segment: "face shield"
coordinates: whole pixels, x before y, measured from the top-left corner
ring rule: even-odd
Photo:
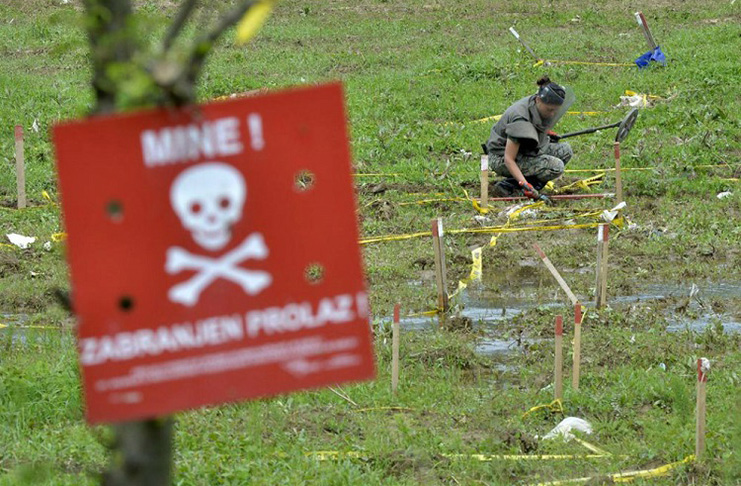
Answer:
[[[553,128],[560,119],[569,109],[575,100],[575,95],[572,89],[569,87],[564,86],[565,96],[562,98],[547,86],[542,90],[547,92],[547,96],[555,96],[563,100],[563,101],[554,115],[547,122],[547,124],[549,129]],[[544,102],[548,103],[548,98],[540,97]]]

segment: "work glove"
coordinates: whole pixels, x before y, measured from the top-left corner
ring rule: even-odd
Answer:
[[[555,131],[551,130],[547,130],[547,132],[546,132],[549,137],[549,141],[552,143],[557,143],[560,139],[561,138]]]
[[[540,194],[529,182],[525,181],[520,181],[519,184],[522,189],[525,196],[531,199],[536,200],[540,199]]]

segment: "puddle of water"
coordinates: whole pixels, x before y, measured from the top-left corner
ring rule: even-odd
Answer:
[[[0,348],[5,347],[24,346],[32,344],[39,344],[48,342],[53,338],[57,339],[63,329],[51,326],[47,328],[29,325],[30,316],[27,314],[16,314],[0,313]],[[69,334],[69,339],[74,340],[74,336]],[[68,333],[62,333],[65,337]]]
[[[487,355],[497,355],[510,353],[516,350],[519,346],[516,340],[501,340],[490,338],[482,338],[479,342],[475,349],[478,354]]]
[[[496,281],[488,280],[481,284],[469,286],[458,298],[463,307],[461,315],[471,319],[474,326],[481,325],[491,329],[496,329],[498,323],[511,319],[525,310],[537,307],[550,307],[565,306],[561,289],[554,289],[551,281],[545,282],[541,279],[527,279],[513,278],[505,279],[501,275]],[[644,301],[659,300],[669,298],[687,298],[693,293],[689,307],[699,317],[691,319],[683,315],[668,315],[667,320],[667,332],[679,332],[689,329],[695,332],[701,332],[718,320],[723,324],[724,333],[741,333],[741,322],[727,314],[717,315],[700,305],[698,301],[706,301],[710,299],[741,298],[741,282],[720,281],[696,284],[645,284],[640,286],[637,293],[633,295],[611,295],[609,299],[610,306],[618,307]],[[480,340],[476,350],[479,354],[496,355],[518,352],[520,348],[515,340],[501,340],[490,336]],[[432,330],[437,329],[439,325],[437,317],[407,317],[400,320],[402,329],[412,331]],[[390,323],[390,319],[384,319],[383,322]]]
[[[674,285],[660,284],[645,284],[640,287],[638,293],[634,295],[624,296],[613,296],[609,299],[611,303],[632,303],[644,300],[654,300],[675,297],[673,298],[689,297],[693,290],[693,284],[678,284]],[[694,296],[699,299],[708,298],[737,298],[741,297],[741,283],[733,282],[713,282],[694,286]],[[695,298],[692,303],[696,303]]]
[[[709,326],[715,325],[716,318],[709,315],[705,315],[695,319],[670,319],[667,329],[668,332],[681,332],[686,330],[690,330],[694,332],[702,332]],[[720,321],[723,327],[723,332],[727,334],[736,333],[741,333],[741,322],[727,316],[721,316]]]

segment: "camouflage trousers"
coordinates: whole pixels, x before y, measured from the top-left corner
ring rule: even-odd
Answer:
[[[569,144],[565,142],[559,143],[549,143],[540,154],[533,156],[519,153],[516,158],[516,163],[520,169],[523,175],[529,182],[535,186],[543,186],[549,181],[558,178],[563,174],[565,165],[569,162],[573,155],[573,151]],[[489,164],[490,170],[503,177],[511,178],[512,177],[504,162],[504,155],[489,154]]]

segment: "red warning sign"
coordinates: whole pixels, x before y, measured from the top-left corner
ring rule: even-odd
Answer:
[[[181,111],[159,110],[91,119],[59,125],[54,130],[75,311],[79,319],[79,350],[89,419],[91,423],[137,419],[195,407],[368,378],[374,375],[367,296],[359,246],[355,203],[342,90],[338,83],[215,103]]]

